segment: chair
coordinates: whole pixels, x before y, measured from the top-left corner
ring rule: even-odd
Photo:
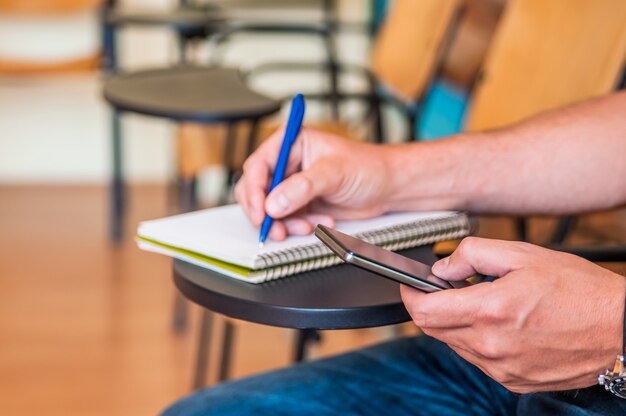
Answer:
[[[85,72],[93,72],[97,70],[101,60],[100,51],[95,50],[88,55],[64,60],[29,60],[0,57],[0,74],[19,75],[36,75],[56,73]],[[103,0],[74,0],[34,1],[0,0],[0,13],[5,12],[20,16],[39,17],[71,15],[84,12],[97,12]]]
[[[103,15],[103,40],[105,55],[105,69],[110,73],[115,73],[119,66],[117,61],[115,35],[116,29],[132,25],[153,26],[157,25],[169,27],[179,35],[179,64],[188,64],[187,47],[191,40],[205,40],[220,36],[223,39],[238,31],[300,33],[307,33],[320,36],[324,39],[328,55],[330,79],[335,79],[335,53],[330,41],[331,33],[336,23],[333,17],[334,1],[330,0],[318,1],[324,12],[323,20],[317,23],[257,22],[253,19],[242,20],[229,2],[203,3],[199,1],[183,0],[174,8],[166,11],[138,11],[126,10],[117,6],[117,0],[107,0]],[[223,150],[219,139],[213,139],[218,143],[210,148],[206,147],[204,129],[185,123],[180,125],[180,133],[177,138],[178,176],[181,191],[180,204],[183,210],[194,209],[196,200],[195,185],[198,172],[207,165],[216,163],[229,166],[233,164],[223,160],[223,153],[231,153],[240,147],[231,143],[237,139],[237,128],[232,124],[222,136],[228,136],[228,146]],[[123,196],[120,186],[115,186],[112,195],[112,213],[110,229],[111,238],[115,242],[121,240],[123,225]],[[121,160],[121,146],[114,143],[114,177],[121,177],[120,166],[115,160]],[[119,121],[115,112],[112,121],[112,129],[115,137],[119,128]],[[235,6],[240,5],[247,6],[247,2],[234,2]],[[232,177],[233,168],[227,176]],[[202,158],[208,158],[208,162]]]
[[[484,63],[476,81],[466,123],[467,130],[480,131],[494,129],[513,124],[544,111],[564,106],[610,92],[618,85],[626,56],[626,3],[620,0],[600,0],[591,2],[583,0],[553,1],[547,2],[539,0],[510,0],[500,21]],[[575,219],[566,218],[561,220],[552,238],[555,243],[562,242]],[[526,240],[526,221],[521,220],[517,223],[520,239]]]
[[[358,100],[368,102],[368,110],[363,121],[371,121],[370,139],[376,142],[382,142],[385,135],[382,111],[385,104],[390,104],[400,111],[406,122],[408,130],[404,140],[412,140],[419,117],[420,106],[435,76],[439,71],[444,58],[453,38],[457,22],[462,10],[460,0],[422,0],[418,2],[410,0],[396,0],[390,6],[373,44],[369,68],[345,64],[339,67],[339,72],[359,74],[367,80],[368,90],[364,93],[357,93],[340,91],[336,93],[332,91],[314,94],[305,94],[309,100],[330,100],[334,98],[340,102],[351,100]],[[333,130],[345,132],[348,137],[358,137],[353,128],[344,123],[335,123],[330,125]],[[257,72],[281,67],[275,64],[266,68],[260,67]],[[306,69],[303,65],[293,69]]]
[[[455,33],[456,25],[461,13],[461,1],[426,1],[398,0],[389,9],[373,47],[371,59],[371,68],[378,87],[382,92],[383,100],[392,100],[405,114],[408,127],[407,139],[412,139],[418,122],[420,106],[435,76],[439,71]],[[385,134],[380,127],[378,134]]]
[[[406,119],[408,133],[406,139],[411,139],[419,113],[419,104],[424,97],[434,76],[438,71],[454,31],[454,24],[460,13],[460,0],[422,0],[418,2],[410,0],[397,0],[387,13],[384,24],[374,42],[370,59],[370,68],[344,64],[337,64],[338,73],[356,73],[367,80],[367,92],[334,91],[332,81],[328,91],[304,94],[308,101],[341,102],[355,100],[367,103],[368,109],[363,122],[359,120],[358,124],[372,125],[369,131],[369,140],[380,141],[385,136],[382,115],[382,105],[388,103],[399,109]],[[220,162],[213,157],[222,145],[217,133],[201,126],[183,125],[179,132],[179,156],[181,165],[190,165],[195,171]],[[248,79],[275,71],[322,71],[328,63],[315,63],[273,62],[253,68],[247,75]],[[357,139],[365,139],[368,134],[359,131],[348,123],[337,120],[326,120],[319,123],[318,128]],[[248,27],[236,27],[215,37],[213,41],[215,50],[233,34],[256,29]],[[264,126],[260,139],[266,136],[277,126]],[[244,159],[240,153],[231,169],[237,170]],[[319,28],[321,35],[325,29]]]
[[[188,0],[184,0],[169,9],[163,10],[137,10],[120,7],[117,0],[106,0],[102,13],[103,45],[105,60],[104,67],[107,72],[115,72],[118,68],[116,32],[120,29],[130,26],[167,27],[178,35],[179,45],[178,51],[179,55],[178,60],[180,64],[188,61],[187,52],[189,43],[193,40],[204,39],[220,30],[226,18],[223,12],[217,7],[206,4],[195,3]]]

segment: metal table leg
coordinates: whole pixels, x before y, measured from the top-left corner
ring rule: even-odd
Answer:
[[[230,370],[232,359],[232,347],[235,329],[234,324],[227,319],[224,319],[223,332],[220,367],[218,377],[218,381],[222,382],[228,380],[230,376]]]
[[[304,360],[308,357],[308,348],[311,342],[314,341],[318,342],[321,338],[319,332],[314,329],[301,329],[297,331],[297,337],[295,349],[294,348],[293,362],[296,363],[300,362]]]
[[[196,358],[196,363],[194,369],[193,386],[193,390],[200,389],[206,385],[206,376],[208,372],[208,367],[210,355],[210,341],[213,322],[213,314],[210,310],[203,309],[199,329],[199,335]]]

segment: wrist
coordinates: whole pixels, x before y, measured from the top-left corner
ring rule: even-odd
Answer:
[[[619,340],[615,344],[620,346],[614,346],[614,349],[619,348],[619,353],[613,358],[614,364],[606,366],[607,369],[600,374],[597,379],[599,384],[605,387],[605,389],[623,399],[626,399],[626,309],[626,281],[622,277],[622,282],[621,290],[616,298],[621,302],[621,307],[616,308],[619,312],[615,313],[620,317],[619,322],[621,327],[618,331],[620,335]]]
[[[382,155],[386,168],[388,183],[385,204],[386,211],[422,210],[468,210],[472,205],[472,201],[478,197],[484,181],[481,178],[481,172],[473,161],[473,155],[477,150],[476,135],[461,134],[433,142],[390,145],[386,146]]]

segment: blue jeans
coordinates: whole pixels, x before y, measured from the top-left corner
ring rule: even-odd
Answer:
[[[323,360],[308,362],[265,374],[222,384],[195,393],[175,403],[164,412],[165,416],[183,415],[187,416],[206,415],[313,415],[317,416],[354,415],[527,415],[626,415],[626,401],[614,396],[599,386],[573,391],[520,395],[512,393],[461,358],[444,344],[424,335],[412,338],[405,338]]]

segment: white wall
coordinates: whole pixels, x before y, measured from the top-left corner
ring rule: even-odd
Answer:
[[[107,180],[109,173],[109,110],[100,97],[101,80],[99,74],[51,77],[0,77],[0,182],[99,182]],[[49,19],[36,19],[12,16],[0,16],[0,58],[52,60],[82,56],[98,47],[97,20],[88,13]],[[173,127],[168,121],[138,116],[127,116],[124,121],[126,174],[131,181],[158,181],[166,179],[172,172],[171,138]],[[323,51],[319,42],[308,37],[260,36],[240,36],[226,52],[227,63],[247,67],[266,60],[318,59]],[[120,36],[121,60],[126,69],[168,64],[175,59],[175,40],[166,29],[128,28]],[[255,81],[255,87],[268,93],[279,96],[283,94],[322,85],[325,80],[317,76],[306,76],[292,73],[261,77]],[[366,63],[368,43],[364,36],[346,35],[339,38],[340,56],[344,61]],[[341,0],[342,18],[358,21],[366,19],[367,3],[360,0]],[[127,2],[130,6],[155,5],[156,1],[132,0]],[[314,11],[298,10],[298,17],[314,16]],[[168,0],[159,0],[159,5],[166,5]],[[313,107],[309,115],[315,117],[316,111]]]

